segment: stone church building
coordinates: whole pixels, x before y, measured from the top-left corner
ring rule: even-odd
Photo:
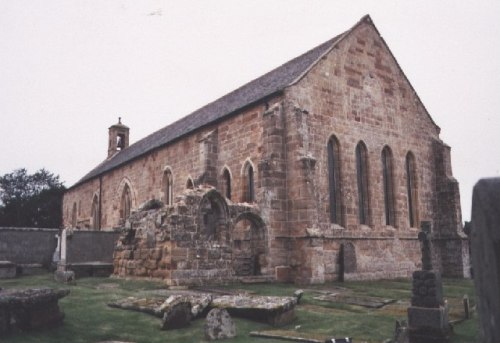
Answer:
[[[63,215],[65,227],[90,230],[123,230],[115,251],[114,270],[115,275],[160,278],[171,284],[183,284],[233,280],[245,276],[261,276],[276,280],[303,283],[317,283],[341,279],[369,279],[407,277],[420,266],[420,246],[417,237],[421,221],[430,221],[432,226],[434,267],[446,276],[467,277],[469,272],[468,246],[462,229],[458,182],[452,176],[449,147],[439,137],[440,129],[429,114],[368,15],[349,30],[129,146],[129,128],[120,122],[110,127],[107,158],[68,190],[64,196]]]

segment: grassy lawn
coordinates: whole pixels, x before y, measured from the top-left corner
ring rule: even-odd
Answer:
[[[34,333],[18,333],[2,339],[2,342],[97,342],[107,340],[117,340],[133,342],[204,342],[203,331],[204,320],[194,320],[189,328],[170,331],[160,331],[161,320],[148,314],[111,308],[105,305],[109,302],[131,296],[137,296],[137,292],[164,288],[163,284],[154,282],[103,278],[86,278],[77,280],[77,285],[67,286],[56,283],[52,280],[52,274],[39,275],[0,281],[0,287],[8,289],[14,287],[33,288],[38,287],[69,288],[72,292],[60,301],[60,305],[65,313],[64,325],[52,330]],[[355,342],[381,342],[393,336],[395,319],[405,319],[410,296],[410,280],[395,280],[394,281],[348,282],[305,287],[305,292],[300,305],[296,308],[297,320],[290,325],[278,329],[288,335],[323,338],[352,336]],[[475,299],[472,280],[456,280],[446,279],[444,283],[444,294],[450,306],[450,320],[463,318],[462,296],[467,293],[473,305]],[[372,309],[354,305],[327,302],[314,299],[322,291],[347,293],[351,295],[389,298],[397,301],[380,309]],[[279,331],[266,324],[235,318],[237,329],[237,337],[225,342],[284,342],[279,340],[263,339],[248,336],[249,331]],[[262,295],[292,295],[297,286],[286,284],[258,284],[248,285],[239,284],[225,287],[243,289]],[[453,342],[476,342],[478,329],[477,315],[471,319],[455,325]]]

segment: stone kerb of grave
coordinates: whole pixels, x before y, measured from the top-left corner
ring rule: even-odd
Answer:
[[[42,288],[38,289],[22,289],[0,290],[0,336],[19,330],[25,331],[28,330],[35,330],[54,327],[62,323],[64,315],[60,310],[58,304],[59,299],[69,294],[69,290],[64,289],[60,290],[56,290],[47,288]]]

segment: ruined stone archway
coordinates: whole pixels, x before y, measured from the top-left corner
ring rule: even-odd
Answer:
[[[215,190],[210,190],[202,198],[199,205],[199,232],[209,241],[229,242],[228,217],[228,210],[227,205],[223,197]]]
[[[241,214],[236,218],[232,233],[233,255],[233,268],[237,276],[249,276],[262,275],[263,271],[267,266],[267,232],[265,224],[259,216],[253,213],[247,212]]]

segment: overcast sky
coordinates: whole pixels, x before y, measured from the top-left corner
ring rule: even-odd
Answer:
[[[25,166],[31,172],[43,167],[59,175],[69,187],[107,156],[107,127],[117,122],[118,115],[131,129],[131,143],[191,112],[353,26],[364,14],[369,14],[436,123],[441,127],[441,138],[452,147],[453,172],[460,183],[464,221],[470,218],[471,191],[474,184],[481,177],[500,176],[500,38],[500,1],[335,1],[289,0],[285,1],[255,0],[169,1],[165,0],[49,1],[0,0],[0,175]]]

